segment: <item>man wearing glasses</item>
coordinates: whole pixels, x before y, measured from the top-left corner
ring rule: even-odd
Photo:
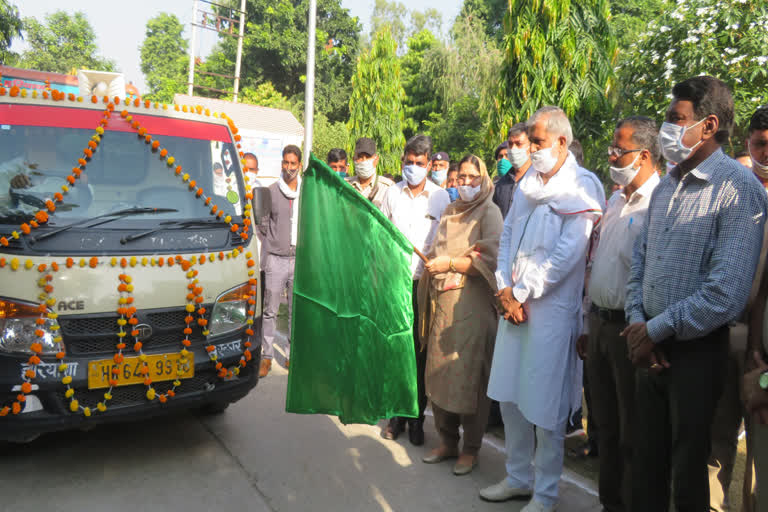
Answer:
[[[598,440],[600,465],[599,486],[600,501],[606,511],[616,512],[628,510],[631,476],[630,469],[634,400],[635,370],[629,358],[626,344],[620,333],[626,325],[624,309],[626,285],[629,277],[635,239],[642,231],[652,192],[661,181],[655,169],[659,158],[658,130],[656,123],[647,117],[633,116],[618,122],[608,154],[612,181],[623,187],[610,197],[601,225],[598,247],[592,250],[593,257],[589,280],[587,284],[588,298],[585,302],[591,305],[578,346],[579,355],[584,359],[590,388],[592,412],[600,433]]]

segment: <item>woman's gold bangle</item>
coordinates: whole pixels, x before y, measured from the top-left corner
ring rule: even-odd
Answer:
[[[449,267],[450,271],[455,272],[457,272],[457,270],[454,265],[454,261],[452,257],[449,261]]]

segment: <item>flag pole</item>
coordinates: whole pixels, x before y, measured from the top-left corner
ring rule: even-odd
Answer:
[[[315,75],[316,19],[316,0],[310,0],[309,4],[308,25],[307,71],[306,72],[305,95],[305,112],[304,119],[305,123],[304,134],[304,155],[305,163],[304,168],[308,168],[309,156],[312,148],[313,140],[314,88]]]
[[[415,246],[413,249],[414,251],[421,259],[425,264],[429,262],[428,258],[418,249]]]

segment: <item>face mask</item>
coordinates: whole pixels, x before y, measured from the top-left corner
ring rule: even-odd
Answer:
[[[458,186],[458,192],[461,199],[467,202],[472,201],[480,191],[481,186],[474,187],[470,186]]]
[[[431,173],[431,179],[434,183],[438,185],[442,185],[446,180],[448,171],[446,170],[432,170]]]
[[[337,171],[337,173],[341,178],[345,178],[347,177],[347,173],[344,171]]]
[[[665,165],[666,165],[666,169],[667,173],[668,173],[676,167],[676,163],[667,161]]]
[[[411,165],[404,165],[402,173],[404,177],[410,185],[414,186],[418,185],[422,183],[426,177],[427,173],[427,168],[413,164]]]
[[[633,168],[641,153],[638,153],[632,163],[625,167],[619,168],[612,166],[609,167],[611,179],[619,185],[626,186],[630,184],[638,173],[640,168],[637,169]]]
[[[670,123],[664,122],[659,132],[658,139],[664,158],[670,161],[680,163],[687,159],[696,147],[704,141],[701,140],[690,148],[683,146],[682,139],[686,131],[696,126],[706,119],[703,119],[690,126],[685,127]]]
[[[512,167],[512,165],[507,158],[501,158],[497,163],[497,171],[498,175],[502,177],[505,176]]]
[[[355,171],[357,175],[361,178],[365,180],[371,178],[375,174],[376,170],[374,164],[374,160],[373,158],[366,160],[355,163]]]
[[[526,163],[529,158],[528,150],[529,146],[524,147],[526,148],[519,148],[513,147],[508,149],[507,154],[507,158],[511,163],[514,168],[519,169]]]
[[[284,181],[289,182],[293,181],[299,173],[299,169],[297,168],[298,169],[290,170],[284,169],[283,171]]]
[[[452,202],[456,201],[459,197],[459,192],[457,188],[453,187],[445,188],[448,193],[451,201]]]
[[[764,180],[768,180],[768,165],[764,165],[759,162],[751,152],[751,147],[748,146],[749,154],[752,161],[752,169],[755,175]]]
[[[537,172],[541,174],[548,174],[553,170],[559,158],[551,152],[553,148],[544,148],[538,151],[537,151],[531,155],[532,165]]]

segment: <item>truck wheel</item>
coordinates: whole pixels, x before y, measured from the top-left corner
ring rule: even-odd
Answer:
[[[228,402],[214,402],[205,405],[197,409],[196,413],[200,415],[207,416],[222,414],[229,406],[231,404]]]

